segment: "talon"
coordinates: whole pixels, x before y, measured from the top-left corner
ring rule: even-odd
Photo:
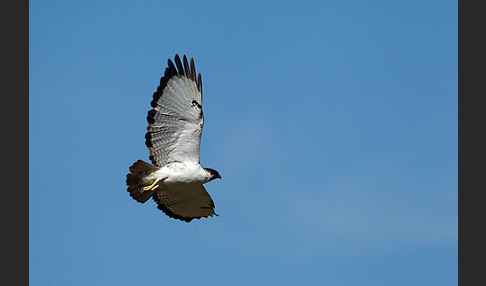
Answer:
[[[159,180],[158,179],[156,180],[150,185],[143,188],[144,191],[146,191],[154,189],[157,187],[158,187],[158,184],[155,188],[154,186],[158,183]]]

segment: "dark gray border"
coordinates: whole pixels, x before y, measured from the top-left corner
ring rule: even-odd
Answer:
[[[29,74],[28,70],[29,52],[28,36],[29,16],[28,9],[29,1],[3,1],[0,5],[1,16],[0,21],[2,40],[1,48],[2,52],[2,72],[1,81],[2,85],[0,122],[2,123],[2,130],[1,141],[3,146],[2,163],[2,184],[1,189],[2,195],[0,212],[2,232],[1,237],[3,248],[1,254],[2,262],[2,285],[28,285],[29,280],[28,253],[29,242],[28,237],[28,151],[28,84]]]
[[[459,143],[458,180],[459,186],[459,251],[458,255],[459,269],[459,285],[486,285],[486,277],[484,269],[484,248],[486,237],[484,233],[485,203],[485,195],[486,190],[484,164],[486,159],[485,121],[486,123],[485,98],[486,94],[485,87],[486,48],[483,31],[485,24],[483,2],[479,1],[466,1],[459,0],[458,10],[459,30],[458,44],[459,54],[458,78],[459,88],[458,109]]]

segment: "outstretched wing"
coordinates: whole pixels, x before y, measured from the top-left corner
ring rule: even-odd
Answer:
[[[169,58],[168,63],[164,76],[160,79],[160,84],[153,96],[151,104],[152,108],[148,113],[147,119],[148,125],[146,136],[146,145],[149,149],[151,162],[160,167],[175,161],[189,161],[199,163],[200,142],[204,119],[202,108],[202,82],[200,72],[196,80],[196,71],[193,58],[189,65],[185,54],[182,62],[177,54],[175,59],[176,67]]]
[[[153,195],[153,199],[157,204],[159,209],[163,211],[167,216],[184,221],[189,222],[193,219],[198,219],[210,216],[217,215],[214,211],[215,206],[213,201],[202,184],[190,184],[188,185],[173,185],[169,187],[166,186],[159,189]]]

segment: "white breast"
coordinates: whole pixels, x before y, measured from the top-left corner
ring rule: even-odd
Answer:
[[[167,165],[153,173],[154,177],[163,181],[163,184],[182,184],[201,183],[205,183],[209,181],[210,175],[207,171],[202,168],[199,164],[191,163],[183,163],[175,162]]]

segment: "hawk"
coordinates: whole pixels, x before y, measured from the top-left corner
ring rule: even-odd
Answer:
[[[204,217],[216,215],[214,202],[202,184],[221,177],[218,171],[208,168],[203,168],[200,164],[200,143],[204,119],[202,107],[202,85],[201,72],[196,76],[196,70],[193,57],[189,64],[185,54],[182,61],[176,53],[175,64],[169,58],[168,65],[157,89],[154,93],[150,111],[147,117],[148,125],[145,137],[152,164],[139,160],[129,167],[129,172],[126,177],[127,189],[131,197],[140,203],[144,203],[152,197],[160,209],[169,217],[187,222]]]

